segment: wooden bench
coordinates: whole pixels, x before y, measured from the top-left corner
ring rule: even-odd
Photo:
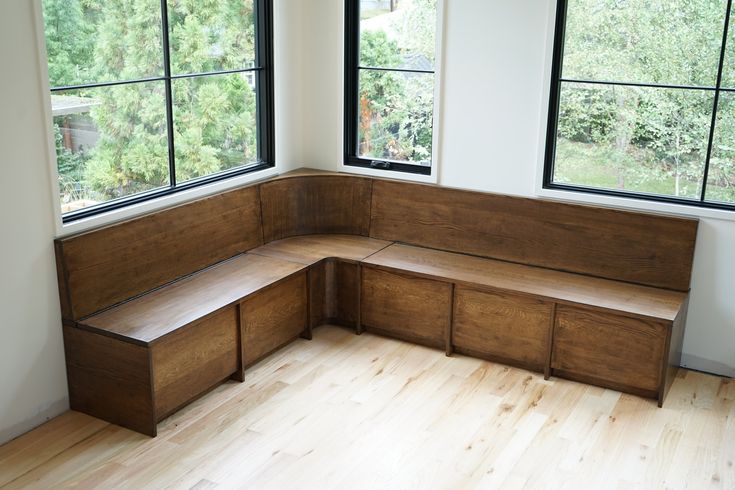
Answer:
[[[440,348],[450,354],[457,352],[654,398],[661,405],[680,361],[697,221],[338,174],[302,171],[96,230],[56,241],[71,408],[153,436],[157,422],[226,379],[244,380],[246,368],[298,337],[311,338],[311,329],[329,322]]]

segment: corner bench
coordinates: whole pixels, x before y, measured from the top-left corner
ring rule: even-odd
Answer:
[[[157,422],[226,379],[244,380],[247,367],[299,337],[311,338],[311,330],[326,322],[387,335],[441,349],[496,361],[652,398],[661,405],[679,365],[697,220],[620,211],[304,170],[55,242],[71,407],[154,437]]]

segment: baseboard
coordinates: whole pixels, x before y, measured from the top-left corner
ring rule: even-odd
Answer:
[[[12,440],[41,425],[51,419],[69,410],[69,398],[65,397],[40,408],[33,416],[19,423],[7,428],[0,429],[0,444],[4,444]]]
[[[735,378],[735,367],[719,362],[684,353],[682,353],[681,364],[682,367],[720,376],[732,378]]]

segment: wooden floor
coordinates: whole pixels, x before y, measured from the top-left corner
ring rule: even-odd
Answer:
[[[662,410],[649,400],[558,379],[545,381],[541,375],[460,356],[446,358],[442,352],[366,334],[359,337],[338,327],[318,328],[313,341],[300,340],[248,371],[245,383],[228,382],[159,425],[159,437],[152,439],[72,411],[0,448],[0,485],[4,488],[289,488],[590,488],[735,488],[735,381],[682,370]]]

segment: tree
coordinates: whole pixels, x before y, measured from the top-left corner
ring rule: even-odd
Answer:
[[[432,140],[433,92],[434,80],[432,75],[383,71],[361,70],[359,97],[360,117],[358,129],[361,155],[381,159],[425,161],[430,159]],[[436,0],[405,0],[394,15],[388,31],[361,29],[361,65],[396,69],[421,60],[433,66],[435,48]]]
[[[563,83],[558,127],[559,145],[582,144],[596,148],[596,159],[591,163],[611,170],[615,175],[618,188],[698,198],[702,178],[708,136],[713,107],[712,93],[696,90]],[[661,0],[574,0],[570,5],[565,44],[563,77],[569,79],[693,86],[711,86],[715,83],[726,5],[722,0],[684,0],[673,2]],[[572,181],[573,169],[560,160],[556,165],[558,178]],[[723,147],[735,147],[735,133],[718,131]],[[724,127],[729,124],[723,117],[719,124]],[[593,181],[575,183],[599,185]],[[735,175],[729,173],[728,179],[735,181]],[[592,176],[591,167],[586,173]]]
[[[74,174],[87,197],[107,200],[167,185],[169,178],[165,83],[156,81],[70,91],[63,94],[84,97],[95,102],[90,114],[76,119],[89,119],[89,125],[96,127],[99,137],[96,146],[73,150],[57,147],[61,181],[68,180],[67,169]],[[44,14],[52,85],[67,85],[91,82],[134,80],[163,75],[163,56],[160,3],[148,0],[44,0]],[[251,162],[257,157],[256,100],[247,74],[221,74],[172,81],[175,150],[177,181],[181,182]],[[172,74],[181,75],[252,67],[254,56],[254,18],[252,1],[234,0],[213,1],[169,0],[169,32]]]

